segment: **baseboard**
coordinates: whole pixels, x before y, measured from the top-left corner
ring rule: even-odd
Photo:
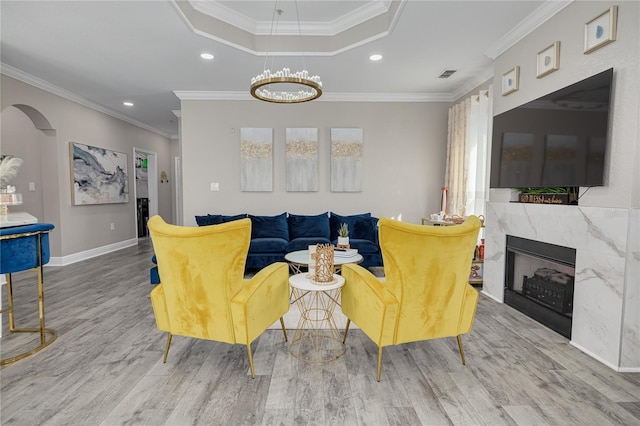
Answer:
[[[134,246],[138,244],[138,238],[130,239],[84,251],[61,257],[51,257],[47,266],[66,266],[81,261],[85,260],[129,247]]]
[[[640,372],[640,368],[626,367],[620,367],[613,364],[609,362],[578,344],[573,341],[569,341],[570,344],[586,354],[591,357],[617,372],[626,373]]]
[[[481,290],[480,293],[499,303],[504,303],[503,300],[499,300],[499,299],[483,290]]]

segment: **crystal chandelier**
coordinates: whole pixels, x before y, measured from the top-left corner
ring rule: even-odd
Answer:
[[[310,101],[316,99],[322,95],[322,83],[318,75],[310,76],[307,70],[291,72],[290,68],[286,67],[279,71],[272,72],[267,66],[268,55],[265,60],[264,71],[251,79],[250,93],[255,98],[263,101],[277,103],[300,103]],[[274,31],[274,23],[277,27],[276,13],[280,17],[283,11],[277,8],[277,2],[276,0],[272,19],[271,34],[268,41],[270,41]],[[301,35],[300,24],[297,1],[295,1],[296,12],[299,36]]]

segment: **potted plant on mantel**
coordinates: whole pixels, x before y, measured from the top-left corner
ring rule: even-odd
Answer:
[[[337,246],[340,247],[344,247],[348,248],[349,246],[349,233],[348,226],[346,223],[342,223],[338,229],[338,237]]]
[[[577,195],[578,189],[575,187],[539,187],[534,188],[514,188],[520,192],[519,197],[519,202],[524,203],[547,204],[565,205],[577,203]]]

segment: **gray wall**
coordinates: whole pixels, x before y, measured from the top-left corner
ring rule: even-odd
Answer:
[[[42,194],[44,215],[39,220],[53,223],[57,229],[51,236],[52,257],[64,257],[128,241],[136,238],[134,187],[133,146],[158,154],[158,170],[172,170],[171,149],[171,140],[100,112],[91,109],[2,74],[0,81],[2,95],[1,106],[3,154],[5,141],[4,126],[12,127],[10,116],[15,114],[11,105],[28,105],[43,115],[50,124],[50,129],[39,131],[42,135],[40,145],[42,160]],[[70,141],[106,148],[125,153],[129,159],[129,183],[130,203],[83,206],[71,206],[71,178],[69,152]],[[172,221],[171,187],[162,183],[159,187],[159,213],[168,221]],[[21,209],[28,212],[31,206],[25,202]],[[110,223],[115,223],[115,231],[110,230]],[[4,111],[12,111],[5,118]],[[12,143],[20,142],[13,138]],[[31,168],[30,163],[25,170]]]
[[[254,101],[183,100],[181,110],[181,142],[183,165],[184,225],[195,225],[194,216],[208,213],[229,214],[244,213],[274,215],[286,211],[297,214],[317,214],[327,211],[346,214],[371,211],[375,216],[398,217],[401,213],[403,221],[419,223],[421,218],[438,209],[445,165],[448,103],[410,103],[314,102],[296,105],[277,105]],[[286,127],[317,127],[319,131],[319,192],[285,192],[285,131]],[[239,131],[241,127],[274,127],[274,179],[272,192],[240,192],[240,142]],[[330,193],[330,131],[331,127],[359,127],[363,129],[364,178],[362,193]],[[220,192],[210,192],[210,182],[219,182]]]

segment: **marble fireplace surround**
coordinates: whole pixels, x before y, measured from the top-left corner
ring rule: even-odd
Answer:
[[[576,248],[576,273],[571,344],[584,352],[617,371],[640,372],[640,244],[638,240],[638,209],[628,209],[573,206],[555,206],[502,202],[490,202],[487,206],[485,237],[485,264],[483,293],[502,303],[504,295],[504,278],[506,234],[568,247]]]

